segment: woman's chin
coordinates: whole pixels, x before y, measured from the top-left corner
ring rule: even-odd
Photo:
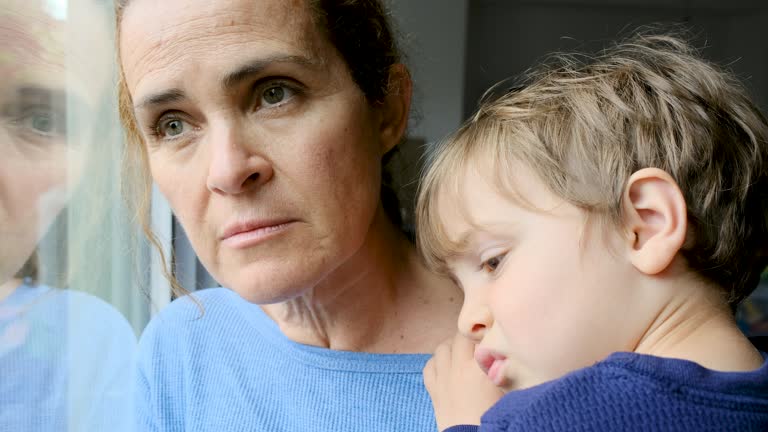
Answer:
[[[309,287],[316,285],[311,275],[288,270],[280,271],[273,269],[254,268],[240,271],[236,279],[222,285],[232,290],[245,300],[255,304],[272,304],[284,302],[301,296],[307,292]]]
[[[230,288],[245,300],[251,303],[260,305],[275,304],[285,302],[298,297],[304,293],[300,290],[296,290],[295,292],[289,289],[282,290],[278,289],[259,289],[251,287],[246,287],[242,289]]]

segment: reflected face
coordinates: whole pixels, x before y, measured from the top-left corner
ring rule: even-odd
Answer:
[[[87,112],[87,107],[95,104],[97,90],[103,86],[102,75],[92,66],[100,54],[106,54],[106,50],[96,51],[91,44],[80,44],[70,22],[39,2],[16,0],[5,0],[0,7],[0,143],[0,254],[0,284],[12,277],[32,253],[37,243],[65,204],[68,195],[67,186],[80,171],[82,151],[82,145],[72,145],[71,134],[67,129],[73,122],[67,119],[67,107],[77,107],[81,116]],[[65,45],[65,40],[89,53],[88,58],[82,62],[82,56]],[[88,29],[93,38],[94,29],[104,30],[103,24],[95,20]],[[89,79],[87,88],[82,78],[87,69]],[[80,63],[80,70],[67,65]],[[72,8],[77,2],[68,2]]]
[[[360,249],[368,233],[379,200],[381,144],[378,113],[370,107],[336,50],[314,25],[304,1],[268,0],[209,1],[167,0],[160,2],[136,0],[126,10],[121,26],[121,60],[139,126],[147,148],[152,176],[181,222],[202,262],[217,280],[252,302],[269,303],[292,298],[311,288]]]
[[[6,2],[0,8],[0,76],[4,77],[0,85],[0,147],[2,154],[0,161],[0,258],[0,282],[10,278],[21,267],[33,250],[42,233],[61,209],[64,201],[61,190],[66,180],[66,150],[65,85],[61,80],[64,74],[63,55],[56,41],[61,41],[60,24],[46,15],[39,6],[28,5],[20,2]]]
[[[630,350],[633,334],[630,305],[635,304],[631,282],[635,270],[629,262],[610,250],[605,241],[616,241],[600,235],[597,225],[585,231],[586,218],[582,211],[554,196],[529,170],[520,169],[514,179],[517,190],[537,211],[518,204],[499,191],[493,178],[486,178],[493,169],[483,169],[483,176],[471,167],[463,177],[461,199],[467,212],[456,212],[455,197],[440,196],[438,203],[446,231],[450,239],[464,245],[463,252],[448,261],[452,273],[463,289],[465,298],[459,321],[459,331],[478,344],[474,357],[496,385],[508,390],[530,387],[559,377],[573,370],[591,365],[615,351]]]

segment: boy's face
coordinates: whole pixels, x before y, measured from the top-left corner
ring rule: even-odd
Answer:
[[[447,260],[450,270],[465,292],[465,299],[459,320],[459,331],[477,343],[475,358],[495,384],[507,390],[525,388],[559,377],[573,370],[591,365],[615,351],[631,350],[635,345],[640,312],[633,308],[638,290],[632,289],[638,273],[625,256],[620,234],[614,229],[602,232],[597,224],[587,228],[585,213],[555,196],[528,170],[520,168],[513,180],[517,192],[538,210],[530,209],[501,193],[491,177],[477,172],[494,174],[492,169],[470,169],[463,175],[458,198],[444,193],[437,200],[447,235],[453,241],[465,240],[463,252]],[[457,201],[462,203],[462,211],[456,208]]]

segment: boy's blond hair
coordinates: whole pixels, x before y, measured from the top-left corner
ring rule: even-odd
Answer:
[[[597,57],[558,55],[528,76],[527,84],[483,103],[476,114],[452,137],[437,147],[420,189],[417,208],[418,245],[428,264],[439,271],[457,247],[445,235],[437,208],[437,196],[453,187],[454,193],[462,179],[456,177],[469,162],[491,161],[498,187],[514,194],[508,175],[515,166],[525,166],[535,173],[553,193],[598,219],[621,227],[623,191],[631,174],[644,167],[658,167],[671,175],[682,190],[688,209],[688,234],[681,253],[690,269],[723,288],[726,302],[735,305],[753,291],[766,264],[768,168],[768,126],[764,117],[733,76],[701,58],[696,50],[678,36],[639,34],[600,53]]]

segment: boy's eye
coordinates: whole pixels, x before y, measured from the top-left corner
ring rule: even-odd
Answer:
[[[488,273],[492,273],[496,271],[504,257],[504,255],[499,255],[491,258],[483,262],[481,265],[482,270]]]

